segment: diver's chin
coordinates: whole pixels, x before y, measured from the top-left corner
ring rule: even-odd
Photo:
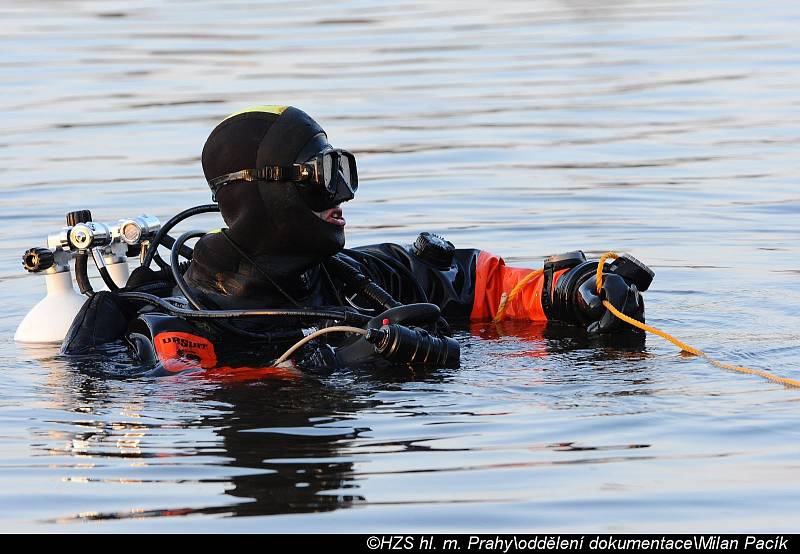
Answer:
[[[343,228],[346,224],[346,220],[343,216],[343,212],[341,207],[338,204],[336,207],[320,212],[312,212],[318,217],[328,224]]]

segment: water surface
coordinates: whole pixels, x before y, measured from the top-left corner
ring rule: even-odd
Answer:
[[[537,268],[546,255],[580,248],[595,255],[607,250],[630,251],[655,268],[658,277],[646,296],[649,321],[730,362],[800,378],[800,313],[797,154],[800,137],[800,11],[796,2],[716,1],[561,2],[351,2],[326,4],[245,2],[3,2],[0,71],[3,131],[0,135],[0,291],[4,311],[0,331],[0,528],[60,531],[538,531],[794,531],[800,504],[798,391],[712,367],[651,336],[641,347],[592,342],[530,324],[478,325],[461,333],[463,368],[425,373],[347,372],[295,382],[265,382],[235,386],[189,379],[123,379],[108,377],[109,364],[66,362],[53,347],[23,348],[10,338],[23,315],[42,295],[43,281],[20,270],[19,255],[61,225],[65,211],[87,207],[104,222],[145,212],[165,220],[180,209],[209,201],[198,157],[208,132],[227,114],[253,104],[293,104],[309,112],[325,127],[333,143],[357,153],[362,184],[357,199],[346,206],[349,245],[384,241],[411,242],[421,229],[441,233],[458,246],[490,249],[514,264]],[[210,216],[189,225],[217,227],[220,221]]]

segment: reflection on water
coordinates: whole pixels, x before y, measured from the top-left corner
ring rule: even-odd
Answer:
[[[252,387],[201,388],[193,390],[192,401],[225,408],[209,413],[198,413],[191,423],[192,428],[209,430],[214,440],[174,446],[173,452],[148,452],[147,443],[160,442],[166,425],[143,425],[137,422],[119,423],[80,422],[87,429],[71,438],[69,451],[91,457],[121,457],[136,460],[135,464],[145,468],[157,467],[158,479],[78,478],[79,482],[124,483],[225,484],[224,495],[213,505],[198,507],[180,505],[171,499],[154,509],[80,513],[57,521],[179,516],[198,514],[250,515],[327,511],[351,505],[365,498],[345,489],[353,489],[352,466],[341,453],[343,440],[358,438],[359,430],[347,428],[348,414],[370,406],[370,402],[356,401],[353,396],[309,379],[297,384],[267,383]],[[186,475],[177,475],[183,465],[199,466],[213,465],[218,467],[197,473],[195,468]],[[87,398],[77,401],[91,411],[98,398]],[[143,406],[130,406],[126,414],[138,418]],[[267,406],[264,398],[277,399]],[[54,448],[50,455],[62,454]]]
[[[41,295],[42,281],[20,273],[19,254],[59,227],[67,210],[89,208],[103,221],[147,212],[162,218],[208,200],[198,156],[209,130],[226,114],[251,104],[290,103],[305,109],[323,123],[334,144],[356,151],[363,185],[356,200],[346,206],[349,245],[388,240],[409,243],[421,229],[442,233],[459,246],[491,249],[518,265],[537,266],[544,255],[579,248],[596,255],[610,249],[635,252],[658,272],[646,301],[649,321],[725,360],[796,377],[800,355],[797,223],[796,149],[799,135],[797,7],[793,2],[711,1],[513,2],[478,3],[343,2],[321,9],[304,3],[126,2],[4,3],[1,72],[4,129],[0,142],[2,338],[0,384],[0,529],[244,530],[317,531],[464,530],[788,530],[797,509],[797,392],[748,377],[723,372],[653,339],[592,341],[571,329],[522,324],[478,325],[462,330],[463,368],[422,373],[346,372],[298,380],[226,384],[190,378],[137,379],[122,354],[67,363],[51,347],[21,347],[9,338],[24,313]],[[214,215],[188,225],[218,227]]]
[[[58,435],[69,446],[48,448],[48,455],[131,459],[144,468],[160,463],[152,458],[169,458],[168,466],[176,465],[172,457],[190,457],[192,465],[204,463],[193,458],[216,452],[223,475],[211,480],[227,484],[220,505],[197,507],[169,505],[157,509],[116,512],[96,512],[77,514],[57,521],[179,516],[198,514],[253,515],[318,512],[370,503],[359,491],[359,481],[370,476],[448,472],[465,472],[569,463],[604,463],[625,458],[624,450],[646,448],[647,444],[601,445],[580,445],[570,442],[516,446],[523,451],[564,452],[611,451],[608,456],[555,461],[506,462],[498,458],[473,466],[456,458],[430,467],[425,464],[410,466],[376,465],[369,458],[405,453],[447,453],[506,450],[510,447],[436,446],[437,440],[425,437],[373,440],[371,427],[353,425],[365,413],[389,410],[400,417],[447,417],[444,421],[430,422],[426,425],[457,425],[453,419],[505,414],[477,413],[453,403],[449,409],[428,410],[414,403],[401,405],[368,398],[380,389],[424,383],[427,392],[447,393],[448,372],[380,372],[338,375],[325,383],[311,376],[298,382],[262,382],[249,385],[206,386],[178,376],[171,384],[166,399],[173,402],[188,392],[192,402],[223,407],[208,414],[198,414],[191,420],[191,429],[211,429],[215,438],[211,448],[193,443],[169,452],[149,452],[146,444],[159,441],[165,425],[144,425],[139,419],[148,408],[141,399],[123,406],[123,413],[133,421],[95,421],[87,415],[101,413],[106,406],[118,407],[107,377],[87,378],[85,361],[71,368],[66,375],[80,379],[73,398],[59,398],[59,408],[79,415],[57,423],[79,428],[78,433]],[[570,328],[555,329],[510,322],[503,325],[472,326],[472,336],[462,331],[461,339],[497,342],[507,339],[527,348],[507,356],[540,358],[571,354],[581,345],[588,351],[579,361],[591,368],[614,360],[629,361],[644,356],[641,338],[610,338],[616,346],[611,350],[597,347]],[[69,482],[122,483],[120,479],[67,478]],[[125,478],[124,483],[164,482],[163,477],[156,480]],[[134,386],[153,386],[153,382],[137,380]],[[540,386],[546,382],[534,379],[525,386]],[[468,501],[481,502],[480,496]]]
[[[280,381],[221,385],[183,376],[172,379],[116,381],[94,370],[90,359],[51,369],[52,386],[67,392],[52,399],[48,408],[63,414],[47,423],[64,430],[34,431],[44,442],[38,446],[48,457],[73,461],[55,466],[67,472],[62,483],[148,486],[224,484],[224,493],[215,504],[196,507],[168,500],[154,509],[91,511],[53,518],[51,522],[179,516],[210,514],[234,516],[319,512],[370,504],[427,504],[452,500],[372,501],[360,493],[360,480],[376,477],[480,472],[567,464],[608,463],[632,457],[624,451],[647,448],[647,444],[596,445],[559,442],[536,444],[470,446],[435,429],[430,436],[375,438],[371,426],[358,424],[370,415],[389,411],[393,417],[423,418],[425,426],[463,427],[472,418],[509,416],[511,412],[474,411],[462,402],[451,401],[432,406],[406,399],[400,402],[370,398],[378,391],[402,393],[404,386],[413,386],[421,393],[450,395],[449,384],[458,371],[341,373],[324,381],[310,376],[296,382]],[[477,326],[459,333],[463,342],[486,342],[487,353],[506,340],[525,349],[505,355],[510,358],[535,358],[540,361],[585,349],[585,355],[572,360],[590,368],[610,362],[641,359],[645,355],[641,338],[616,338],[602,346],[569,328],[552,328],[509,322],[503,325]],[[158,416],[147,422],[147,415],[162,410],[165,403],[193,404],[191,416],[178,422],[165,422]],[[566,460],[531,459],[527,461],[507,461],[504,456],[509,450],[524,453],[593,453]],[[212,439],[172,442],[175,432],[182,434],[188,429],[207,432]],[[569,381],[564,375],[541,378],[526,378],[518,384],[538,388],[552,381]],[[119,467],[107,468],[110,459],[137,468],[118,477]],[[486,459],[477,463],[464,461],[460,453],[481,452]],[[487,502],[479,494],[452,502]],[[121,400],[134,390],[134,400]],[[56,360],[41,359],[45,367]],[[649,458],[637,453],[635,459]],[[406,458],[418,459],[410,465]]]

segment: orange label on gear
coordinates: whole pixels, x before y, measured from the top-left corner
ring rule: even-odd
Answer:
[[[213,343],[204,337],[182,332],[165,332],[157,334],[154,338],[155,351],[160,361],[166,370],[170,372],[178,372],[194,368],[208,369],[216,366],[217,358]]]

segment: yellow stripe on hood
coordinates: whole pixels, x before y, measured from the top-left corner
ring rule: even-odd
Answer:
[[[234,113],[228,116],[226,119],[245,113],[254,112],[261,112],[270,113],[278,115],[282,114],[289,106],[269,105],[261,105],[248,108]]]

